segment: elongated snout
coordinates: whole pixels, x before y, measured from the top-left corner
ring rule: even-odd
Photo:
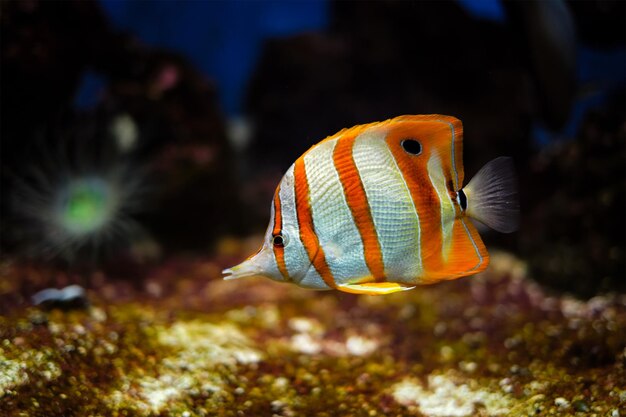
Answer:
[[[228,280],[256,276],[261,276],[276,279],[280,276],[271,247],[265,245],[258,253],[239,264],[233,267],[223,270],[224,280]]]
[[[251,258],[250,258],[239,264],[230,268],[223,270],[224,280],[231,280],[241,278],[249,277],[253,276],[264,275],[263,272],[255,260],[256,256]]]

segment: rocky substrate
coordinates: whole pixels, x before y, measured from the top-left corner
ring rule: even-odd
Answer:
[[[95,273],[87,277],[6,261],[0,267],[0,413],[5,416],[403,416],[626,416],[626,295],[606,295],[585,301],[548,293],[527,277],[527,264],[507,253],[493,253],[490,270],[480,275],[381,297],[310,291],[264,279],[221,281],[220,270],[240,259],[246,245],[238,241],[224,241],[218,254],[210,259],[174,258],[135,281]],[[43,287],[60,287],[78,282],[86,288],[88,304],[33,306],[30,296]]]

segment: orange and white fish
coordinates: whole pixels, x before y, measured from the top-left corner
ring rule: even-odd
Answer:
[[[439,115],[407,115],[384,121],[345,129],[313,146],[290,167],[280,182],[273,198],[270,223],[261,249],[241,264],[223,271],[226,280],[255,275],[312,289],[332,289],[361,294],[387,294],[417,286],[479,273],[489,265],[489,255],[470,217],[500,232],[513,232],[518,226],[518,206],[512,159],[504,157],[495,159],[482,168],[467,186],[463,187],[462,138],[462,123],[454,117]]]

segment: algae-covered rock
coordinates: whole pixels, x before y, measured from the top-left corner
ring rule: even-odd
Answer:
[[[382,297],[309,291],[263,279],[222,282],[219,270],[232,261],[233,248],[214,259],[173,259],[148,274],[144,281],[134,286],[109,276],[92,279],[87,289],[91,307],[81,310],[41,310],[30,305],[27,293],[55,285],[60,279],[53,272],[4,263],[0,280],[0,415],[59,416],[268,416],[335,415],[358,416],[435,416],[580,415],[588,412],[599,416],[618,415],[626,405],[626,297],[604,296],[585,301],[549,294],[527,277],[527,264],[505,253],[493,253],[491,267],[485,274]]]

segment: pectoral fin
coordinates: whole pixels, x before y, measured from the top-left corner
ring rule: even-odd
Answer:
[[[374,283],[354,284],[341,284],[337,286],[337,289],[348,293],[374,295],[384,295],[396,292],[409,290],[416,287],[396,283],[380,282],[381,283],[375,282]]]

